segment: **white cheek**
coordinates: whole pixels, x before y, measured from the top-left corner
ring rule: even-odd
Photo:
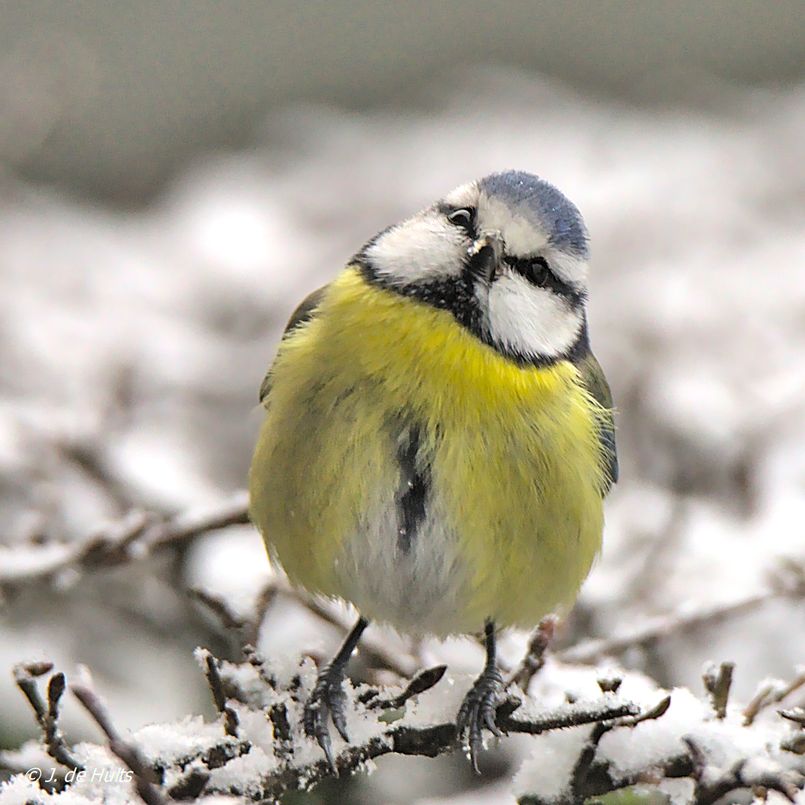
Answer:
[[[447,222],[431,216],[412,219],[386,232],[367,250],[367,257],[378,274],[396,284],[402,285],[452,276],[460,273],[467,250],[467,245],[459,230]]]
[[[575,343],[582,326],[582,309],[575,310],[564,300],[549,290],[533,286],[522,277],[508,274],[500,277],[494,281],[489,291],[487,324],[492,342],[526,356],[555,357],[565,352]]]

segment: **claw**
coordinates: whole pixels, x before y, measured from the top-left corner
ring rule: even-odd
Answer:
[[[485,726],[495,737],[501,737],[502,733],[495,721],[497,707],[501,699],[503,688],[503,680],[496,667],[486,667],[464,699],[457,718],[457,729],[459,738],[463,740],[465,736],[473,770],[479,774],[478,758],[483,745],[482,731]]]
[[[491,733],[496,737],[500,738],[503,734],[495,722],[496,714],[496,702],[489,708],[482,711],[484,724]]]
[[[329,766],[334,775],[338,776],[328,725],[328,716],[332,718],[333,724],[345,742],[349,741],[346,728],[346,711],[348,699],[343,689],[347,662],[369,622],[361,616],[350,632],[339,651],[331,663],[320,671],[314,689],[304,707],[303,724],[306,735],[315,738],[323,751]]]
[[[304,708],[303,723],[306,735],[316,739],[323,751],[333,773],[337,774],[327,720],[330,716],[336,729],[345,742],[349,740],[346,729],[346,713],[347,697],[342,688],[345,676],[343,668],[331,665],[324,668],[320,673],[313,691]]]
[[[338,707],[333,707],[331,710],[331,716],[337,731],[343,740],[348,743],[349,739],[347,732],[345,712],[343,706],[339,705]]]

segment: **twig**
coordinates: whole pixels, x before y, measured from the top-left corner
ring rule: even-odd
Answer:
[[[226,601],[200,588],[193,587],[188,590],[189,595],[203,604],[215,614],[227,630],[231,630],[242,631],[248,624],[247,620],[237,615],[229,606]]]
[[[681,739],[689,749],[693,765],[691,776],[695,782],[694,799],[695,805],[712,805],[733,791],[748,788],[752,789],[760,787],[780,793],[792,803],[796,800],[798,786],[793,775],[782,770],[765,770],[761,773],[750,777],[746,772],[749,758],[738,759],[731,767],[714,778],[708,774],[707,756],[702,747],[688,735]]]
[[[367,709],[399,709],[410,699],[419,694],[423,693],[436,685],[441,679],[447,669],[447,665],[440,665],[419,672],[399,695],[386,700],[379,696],[376,690],[369,690],[370,695],[359,697],[359,700],[367,704]]]
[[[227,705],[227,699],[219,672],[217,659],[208,651],[203,654],[205,662],[205,675],[217,709],[224,717],[224,727],[227,735],[237,737],[239,723],[237,715],[234,710]]]
[[[795,734],[790,738],[786,739],[781,742],[781,749],[799,755],[805,755],[805,731],[801,731]]]
[[[53,667],[52,663],[33,663],[17,665],[14,669],[14,677],[16,683],[31,705],[42,730],[46,749],[49,755],[59,763],[70,769],[81,770],[83,766],[68,751],[62,735],[58,727],[59,703],[65,688],[65,675],[60,672],[50,677],[47,690],[48,696],[47,706],[42,699],[35,679],[50,672]]]
[[[192,768],[187,774],[169,789],[168,794],[171,799],[179,801],[188,800],[196,800],[202,793],[210,778],[210,773],[204,770],[196,768]]]
[[[113,463],[109,461],[108,453],[99,441],[88,439],[80,440],[68,439],[56,440],[54,447],[61,457],[72,463],[95,484],[106,493],[118,512],[123,513],[132,506],[132,500],[128,492],[127,484],[115,471]]]
[[[718,719],[724,719],[726,715],[734,668],[734,663],[723,661],[717,669],[713,666],[706,669],[703,675],[704,685],[711,698],[712,705]]]
[[[646,648],[658,641],[702,627],[716,624],[726,619],[752,610],[774,598],[790,595],[790,591],[782,590],[769,590],[737,601],[691,613],[666,616],[655,618],[629,634],[606,639],[597,639],[585,641],[557,652],[556,656],[564,662],[582,664],[593,663],[606,657],[617,657],[634,648]]]
[[[805,727],[805,708],[801,707],[795,707],[789,710],[782,710],[778,711],[780,716],[797,724],[802,727]]]
[[[15,586],[49,581],[68,570],[83,573],[102,567],[114,566],[146,558],[162,548],[182,546],[197,536],[229,526],[248,523],[247,496],[243,491],[214,508],[188,512],[167,518],[154,519],[153,515],[133,511],[119,521],[85,539],[63,545],[63,551],[54,551],[52,542],[28,546],[25,566],[21,568],[11,561],[0,561],[0,586]],[[2,547],[0,553],[8,552],[10,560],[14,547]]]
[[[276,585],[266,584],[258,597],[255,607],[255,611],[251,623],[246,625],[245,634],[247,642],[253,645],[257,645],[262,624],[267,614],[275,602],[278,592]]]
[[[496,722],[503,731],[535,735],[557,729],[561,729],[599,722],[608,724],[607,730],[626,724],[623,719],[639,717],[640,712],[638,707],[630,702],[621,702],[608,704],[596,708],[588,706],[574,705],[567,711],[563,711],[552,717],[547,715],[537,719],[529,720],[519,720],[505,714],[498,716]],[[505,701],[502,707],[506,707]]]
[[[133,773],[137,792],[146,805],[163,805],[165,799],[155,785],[157,781],[154,773],[135,746],[123,740],[113,725],[110,717],[103,703],[94,691],[84,685],[71,685],[71,690],[106,735],[111,752],[121,760]]]
[[[781,685],[776,682],[769,682],[762,685],[744,709],[744,725],[748,726],[752,724],[759,713],[764,709],[774,704],[781,702],[792,693],[805,685],[805,669],[803,669],[788,683]]]
[[[657,590],[663,590],[663,574],[679,550],[681,542],[687,532],[691,506],[687,496],[675,496],[666,520],[660,532],[651,539],[646,553],[639,565],[631,575],[625,596],[626,600],[645,602],[647,603],[653,600]]]
[[[263,683],[271,690],[276,690],[277,686],[277,680],[273,673],[266,667],[265,658],[250,644],[246,644],[243,648],[244,657],[249,664],[254,667]]]
[[[525,656],[519,665],[511,674],[506,682],[506,688],[516,683],[523,691],[527,691],[532,678],[544,665],[546,652],[555,635],[558,619],[555,615],[551,615],[542,619],[538,627],[532,634],[529,640]]]

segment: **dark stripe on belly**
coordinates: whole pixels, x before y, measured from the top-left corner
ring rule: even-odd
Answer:
[[[430,485],[430,477],[427,466],[421,467],[422,461],[417,461],[420,445],[420,432],[418,426],[412,426],[398,447],[398,461],[401,473],[399,490],[396,498],[398,527],[398,546],[401,552],[408,553],[411,549],[419,528],[426,516],[426,499]]]

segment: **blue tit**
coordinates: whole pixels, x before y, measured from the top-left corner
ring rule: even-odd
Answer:
[[[457,714],[458,734],[467,741],[475,768],[484,726],[496,734],[495,713],[503,692],[495,657],[496,628],[534,626],[545,614],[571,605],[601,546],[604,497],[618,476],[611,397],[607,381],[590,348],[586,311],[589,258],[588,234],[579,209],[551,184],[526,172],[507,171],[465,184],[422,211],[372,237],[332,282],[311,294],[293,314],[260,392],[266,412],[250,471],[250,510],[272,560],[299,588],[352,603],[362,616],[331,664],[322,670],[304,712],[305,731],[320,743],[332,765],[328,716],[346,741],[344,668],[370,619],[386,623],[405,633],[442,636],[485,631],[487,663]]]

